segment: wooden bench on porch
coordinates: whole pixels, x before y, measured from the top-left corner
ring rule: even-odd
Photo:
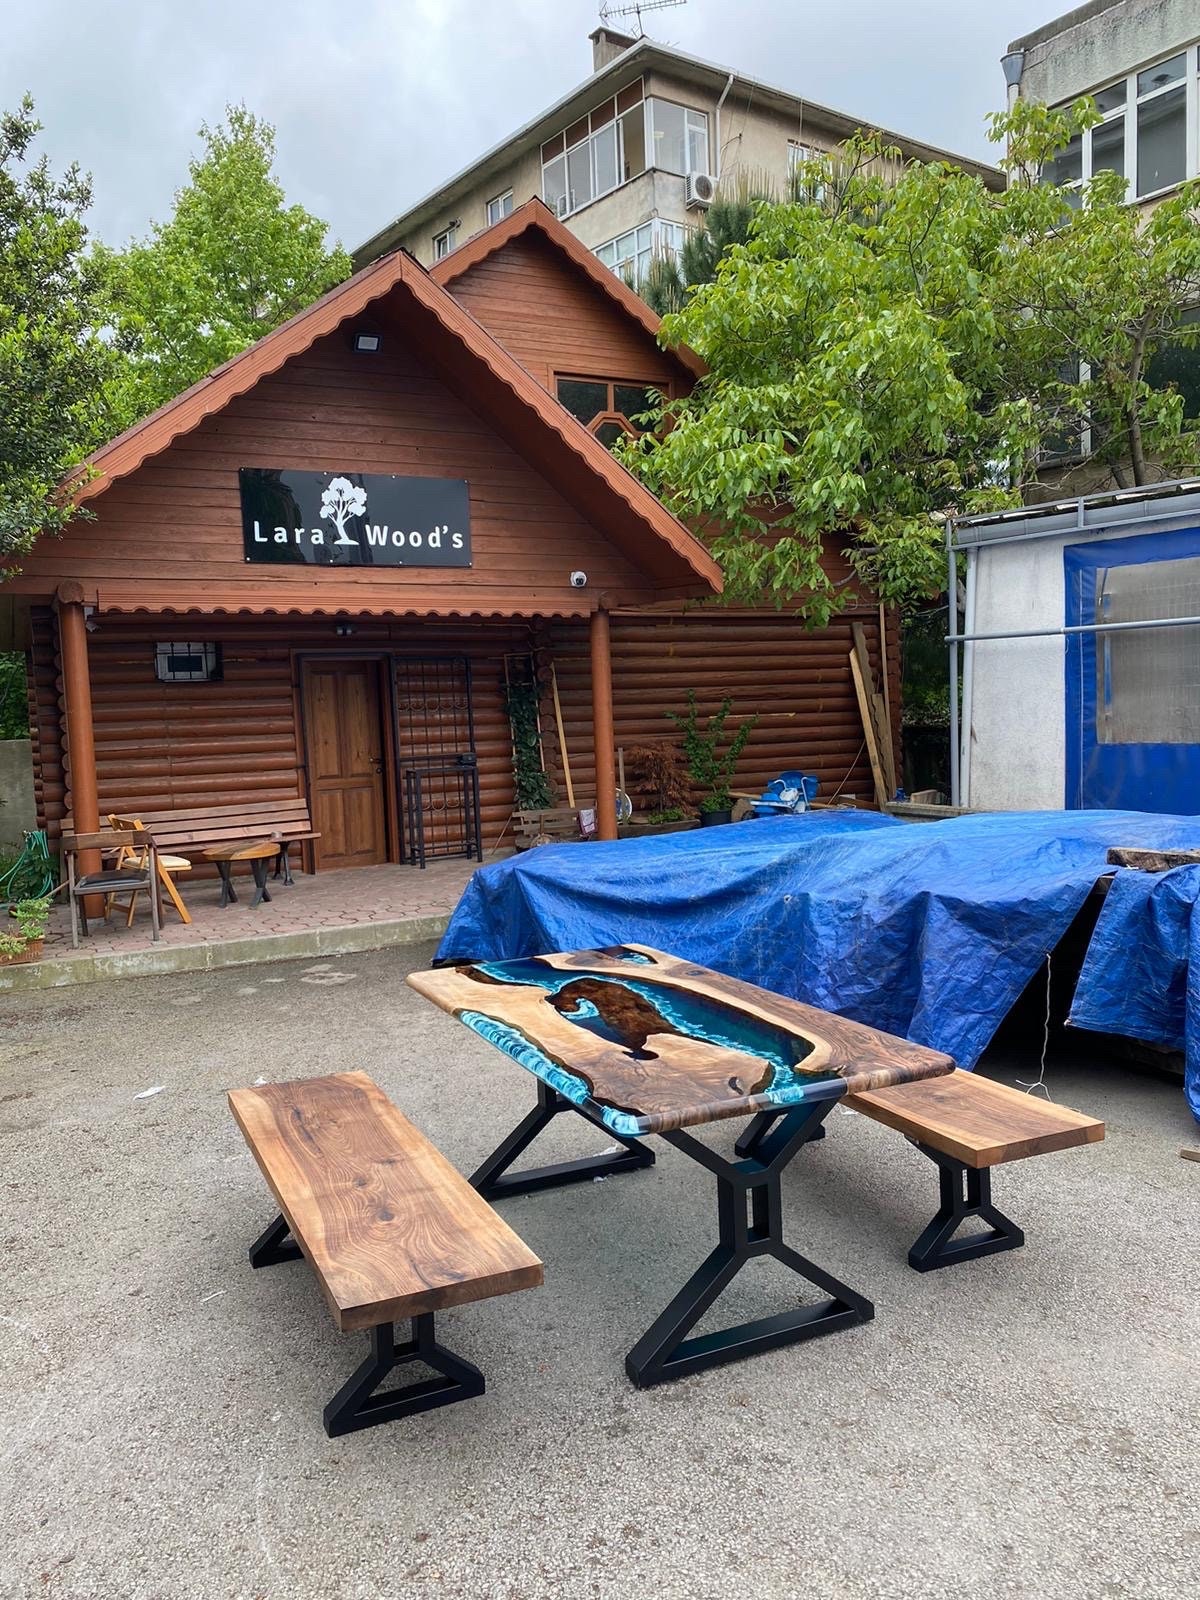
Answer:
[[[287,885],[293,882],[288,857],[291,844],[320,838],[320,833],[313,830],[308,799],[303,796],[279,800],[254,800],[231,805],[202,806],[164,810],[136,810],[136,819],[152,835],[157,851],[178,854],[221,846],[260,841],[277,842],[280,847],[275,870]],[[62,822],[64,832],[74,831],[69,817]]]
[[[542,1262],[439,1151],[399,1111],[367,1074],[351,1072],[327,1077],[263,1085],[229,1092],[229,1106],[280,1208],[280,1214],[249,1250],[252,1267],[307,1257],[340,1330],[371,1330],[371,1354],[324,1409],[324,1426],[332,1437],[484,1393],[484,1374],[435,1341],[434,1311],[541,1285]],[[377,1393],[394,1365],[421,1362],[440,1376]],[[412,1339],[397,1346],[392,1322],[412,1318]]]

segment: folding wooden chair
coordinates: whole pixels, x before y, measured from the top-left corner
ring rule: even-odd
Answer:
[[[63,833],[61,848],[67,867],[67,885],[71,916],[73,947],[78,948],[81,928],[84,935],[88,933],[87,896],[110,896],[146,891],[150,899],[153,941],[159,939],[159,907],[156,854],[152,837],[143,831],[131,833],[127,830],[123,834],[107,831],[85,834]],[[126,844],[133,844],[144,847],[144,858],[139,865],[107,866],[79,877],[76,872],[78,853],[116,851]]]
[[[185,924],[190,924],[192,919],[173,880],[172,873],[191,870],[191,860],[178,855],[161,853],[155,850],[158,878]],[[148,846],[138,847],[130,843],[121,846],[116,863],[118,867],[133,863],[144,866],[148,852]],[[111,828],[122,833],[147,832],[143,821],[136,817],[109,814],[108,821]],[[132,926],[136,903],[136,892],[129,896],[127,926]],[[106,915],[117,897],[110,894]]]

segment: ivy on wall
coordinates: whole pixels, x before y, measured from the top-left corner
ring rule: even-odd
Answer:
[[[543,810],[553,806],[553,795],[548,777],[542,765],[541,742],[538,718],[539,690],[535,683],[511,681],[506,687],[505,704],[512,734],[515,805],[518,810]]]

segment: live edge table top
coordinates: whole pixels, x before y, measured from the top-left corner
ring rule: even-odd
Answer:
[[[950,1057],[638,944],[496,962],[477,962],[410,974],[409,985],[516,1060],[566,1099],[627,1139],[948,1074],[955,1066]]]

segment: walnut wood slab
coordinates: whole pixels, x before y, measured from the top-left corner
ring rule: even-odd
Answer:
[[[927,1146],[937,1149],[976,1169],[1103,1140],[1104,1122],[975,1074],[957,1070],[944,1078],[851,1094],[845,1104]]]
[[[360,1329],[542,1284],[542,1262],[432,1144],[399,1111],[366,1073],[351,1073],[236,1090],[228,1094],[230,1107],[297,1243],[312,1266],[340,1330]]]
[[[622,1136],[641,1136],[863,1090],[950,1073],[954,1067],[949,1057],[641,945],[628,945],[502,962],[485,962],[410,974],[408,983]]]

